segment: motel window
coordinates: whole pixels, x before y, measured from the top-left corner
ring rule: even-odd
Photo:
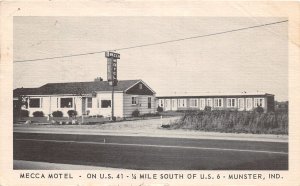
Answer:
[[[151,97],[148,97],[148,108],[151,108]]]
[[[205,108],[205,99],[200,99],[200,108],[203,109]]]
[[[236,107],[236,99],[234,98],[227,98],[227,107]]]
[[[131,102],[133,106],[134,105],[137,105],[138,103],[138,97],[134,96],[134,98],[133,96],[131,101],[133,102]]]
[[[178,107],[186,107],[186,99],[179,99],[179,102]]]
[[[223,105],[223,99],[221,98],[215,98],[214,101],[214,107],[222,107]]]
[[[92,108],[92,99],[93,98],[89,97],[87,99],[87,108]]]
[[[212,107],[212,99],[207,99],[207,106]]]
[[[60,98],[60,108],[72,108],[73,106],[73,98]]]
[[[198,100],[196,99],[190,99],[190,107],[198,107]]]
[[[142,89],[143,88],[143,84],[139,84],[139,89]]]
[[[101,100],[101,108],[110,108],[111,106],[111,100]]]
[[[41,106],[40,102],[40,98],[30,98],[29,101],[29,107],[32,108],[40,108]]]
[[[259,107],[264,107],[264,98],[254,98],[254,107],[256,107],[261,106]]]

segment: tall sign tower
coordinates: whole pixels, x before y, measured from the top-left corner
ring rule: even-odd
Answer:
[[[108,83],[112,86],[112,92],[111,113],[111,118],[114,122],[116,118],[114,116],[114,86],[117,86],[118,81],[117,78],[117,59],[120,59],[120,54],[113,52],[107,51],[109,52],[105,52],[105,56],[107,59],[107,79]]]

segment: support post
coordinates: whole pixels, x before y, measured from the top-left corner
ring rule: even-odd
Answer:
[[[105,51],[105,56],[107,59],[107,78],[109,85],[111,82],[112,90],[111,108],[111,120],[114,121],[115,121],[114,112],[114,87],[117,83],[117,59],[120,59],[120,54],[114,52],[108,51],[106,53]]]
[[[114,81],[112,84],[112,100],[111,105],[112,103],[111,107],[112,111],[111,109],[111,114],[112,118],[111,116],[112,121],[114,121]]]

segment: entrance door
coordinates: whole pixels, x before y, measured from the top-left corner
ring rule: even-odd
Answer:
[[[172,103],[171,106],[172,104],[172,109],[170,110],[177,110],[177,99],[172,99],[172,101],[171,99]]]
[[[238,98],[238,110],[241,111],[245,110],[244,98]]]
[[[200,105],[200,110],[204,110],[205,108],[205,99],[201,98],[200,100],[199,107]]]
[[[171,110],[171,103],[170,99],[166,99],[165,102],[165,110]]]

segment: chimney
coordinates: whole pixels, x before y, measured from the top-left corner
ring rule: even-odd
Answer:
[[[98,77],[94,79],[95,82],[99,82],[103,81],[103,78],[102,77]]]

